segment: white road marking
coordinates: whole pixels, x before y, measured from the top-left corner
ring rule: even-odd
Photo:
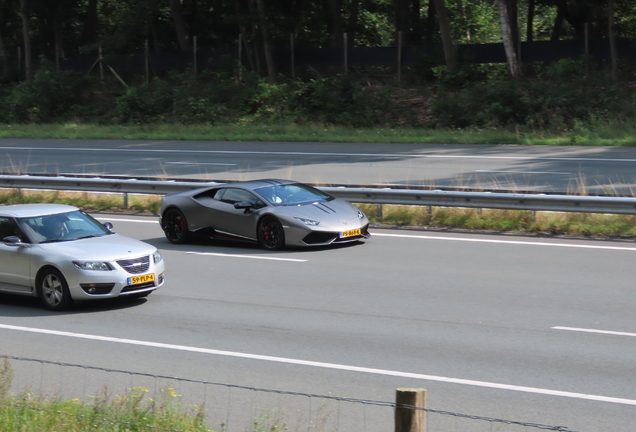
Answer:
[[[107,217],[103,217],[99,216],[101,217],[96,217],[96,219],[106,221],[117,221],[122,222],[143,223],[149,223],[156,224],[160,222],[157,220],[143,220],[129,219],[115,218]]]
[[[635,247],[605,246],[559,243],[540,242],[526,241],[501,240],[485,239],[466,238],[454,237],[443,237],[420,235],[392,234],[380,233],[372,232],[372,237],[386,237],[407,238],[433,240],[454,241],[503,244],[525,245],[574,248],[592,249],[613,250],[636,251]]]
[[[575,248],[590,249],[611,250],[636,251],[636,247],[605,246],[559,243],[540,242],[528,241],[500,240],[453,237],[435,236],[420,235],[398,234],[378,233],[372,232],[372,237],[384,237],[405,238],[450,241],[458,241],[484,243],[505,244],[523,245],[556,247]],[[158,223],[158,220],[154,221],[144,220],[106,218],[100,217],[99,220],[107,220],[127,222],[148,223]],[[262,258],[265,259],[272,259],[270,258]]]
[[[219,350],[179,345],[93,335],[52,330],[0,324],[0,329],[83,339],[173,350],[264,361],[354,372],[440,382],[479,387],[571,398],[626,405],[636,405],[636,400],[632,399],[620,398],[530,387],[464,379],[414,373],[403,372],[380,369],[304,360]]]
[[[636,337],[636,333],[624,332],[612,331],[593,329],[576,328],[559,326],[555,326],[551,329],[578,332],[592,333],[601,334],[621,336]]]
[[[520,174],[539,174],[544,175],[542,174],[557,175],[569,175],[573,173],[568,172],[546,172],[534,171],[530,171],[516,170],[518,171],[510,170],[475,170],[475,172],[484,173],[497,173]]]
[[[192,162],[187,162],[171,161],[167,161],[166,164],[185,165],[205,165],[226,166],[236,166],[239,164],[229,163],[212,163]]]
[[[250,259],[271,260],[281,261],[300,262],[306,262],[309,260],[303,259],[282,258],[276,257],[269,257],[253,255],[226,254],[222,253],[197,252],[186,252],[186,254],[200,255],[217,256],[221,257],[244,258]]]
[[[55,148],[47,147],[34,147],[0,146],[4,150],[19,150],[23,151],[46,150],[66,151],[109,152],[123,153],[123,152],[146,153],[167,153],[190,154],[205,154],[270,155],[294,155],[352,157],[358,156],[365,157],[398,158],[403,158],[407,157],[424,159],[429,158],[442,159],[446,158],[451,159],[475,159],[486,160],[490,159],[501,160],[536,160],[559,161],[594,161],[631,163],[636,162],[636,159],[620,158],[574,157],[521,156],[493,156],[428,154],[354,153],[322,152],[262,151],[207,150],[167,149],[137,149],[115,148],[96,148],[62,147]]]

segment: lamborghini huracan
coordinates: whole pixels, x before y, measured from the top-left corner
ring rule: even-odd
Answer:
[[[289,180],[268,179],[223,184],[165,195],[162,199],[160,215],[160,224],[168,240],[176,244],[187,243],[195,234],[215,239],[232,239],[258,243],[267,250],[279,250],[286,246],[318,246],[357,241],[370,238],[368,230],[369,220],[363,212],[348,202],[305,184]]]

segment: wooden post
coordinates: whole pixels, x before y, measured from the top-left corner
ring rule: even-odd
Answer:
[[[242,68],[243,70],[242,63],[242,35],[243,34],[239,33],[238,38],[238,78],[239,82],[242,82]]]
[[[290,33],[290,47],[291,57],[290,62],[291,60],[291,65],[292,79],[295,79],[295,70],[294,41],[294,37],[293,33]]]
[[[402,31],[398,31],[398,46],[397,67],[397,75],[398,85],[402,84],[401,83],[401,77],[402,55],[402,51],[403,35]]]
[[[407,388],[397,388],[396,393],[395,426],[395,432],[426,432],[426,411],[425,411],[427,391],[425,389]]]
[[[609,38],[611,61],[612,78],[614,81],[618,81],[618,57],[615,36],[615,30],[614,25],[615,21],[614,12],[614,0],[608,0],[608,26]]]
[[[347,32],[343,33],[344,55],[344,68],[346,74],[348,71],[348,45]]]
[[[144,46],[145,69],[145,83],[148,84],[149,82],[149,47],[148,40],[146,40]]]
[[[584,42],[585,60],[586,78],[589,74],[589,27],[587,21],[584,25]]]
[[[60,49],[58,41],[56,39],[55,48],[55,61],[56,67],[59,71],[60,67]]]
[[[104,80],[103,63],[102,48],[100,45],[98,52],[99,67],[100,73],[100,80],[102,81]]]
[[[197,75],[197,36],[194,36],[193,39],[193,72],[195,79]]]

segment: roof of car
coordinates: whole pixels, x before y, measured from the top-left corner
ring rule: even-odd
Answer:
[[[22,204],[0,205],[0,216],[17,217],[32,217],[55,214],[65,213],[78,210],[78,208],[73,206],[62,204],[40,203],[35,203],[33,204]]]
[[[232,183],[227,183],[222,186],[230,186],[234,185],[244,187],[252,190],[263,187],[296,183],[298,183],[292,180],[276,179],[262,179],[258,180],[254,180]]]

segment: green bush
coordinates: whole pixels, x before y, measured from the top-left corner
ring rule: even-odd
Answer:
[[[62,120],[67,118],[69,114],[74,111],[74,106],[83,104],[82,95],[83,90],[90,86],[90,79],[72,72],[57,70],[54,65],[44,61],[34,74],[32,79],[7,86],[2,93],[2,108],[0,112],[0,121],[4,123],[42,123]]]

